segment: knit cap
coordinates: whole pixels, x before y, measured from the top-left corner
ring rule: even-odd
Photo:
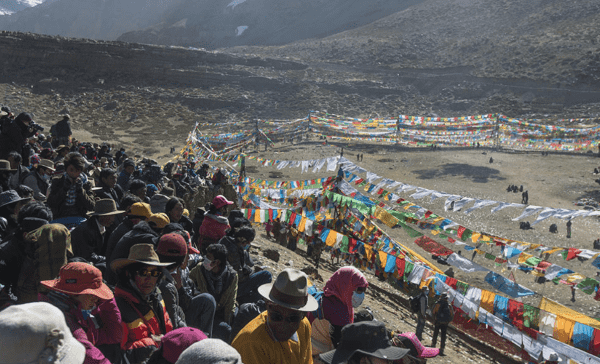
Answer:
[[[196,343],[195,343],[186,349],[180,356],[176,363],[177,364],[195,364],[199,363],[208,364],[243,364],[240,354],[232,347],[223,341],[218,339],[205,339]]]

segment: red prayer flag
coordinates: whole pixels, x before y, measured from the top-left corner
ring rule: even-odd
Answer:
[[[458,237],[462,239],[462,236],[463,234],[466,230],[466,228],[462,226],[459,226],[457,234]]]
[[[405,259],[403,258],[397,257],[396,260],[396,266],[398,271],[398,275],[401,279],[403,277],[405,269]]]
[[[577,257],[581,252],[581,250],[574,248],[568,248],[568,252],[566,260],[568,261]]]

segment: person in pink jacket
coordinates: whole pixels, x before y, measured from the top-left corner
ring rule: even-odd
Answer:
[[[40,294],[39,299],[55,306],[63,312],[67,323],[75,339],[84,345],[86,352],[84,364],[120,364],[122,356],[120,349],[123,333],[120,313],[111,290],[102,281],[102,275],[99,269],[87,263],[79,262],[73,262],[65,265],[61,268],[58,279],[44,281],[40,283],[51,291],[47,294]]]
[[[225,236],[230,227],[228,220],[224,215],[226,212],[228,206],[233,204],[233,202],[228,200],[222,195],[217,195],[209,206],[208,212],[204,214],[204,219],[198,233],[199,239],[199,244],[201,244],[201,250],[203,254],[206,254],[206,248],[210,245],[216,243]]]

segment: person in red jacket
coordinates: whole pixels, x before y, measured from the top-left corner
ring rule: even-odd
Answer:
[[[202,252],[206,255],[206,248],[210,245],[216,243],[225,236],[230,227],[228,220],[224,215],[228,206],[233,204],[233,202],[228,200],[222,195],[217,195],[209,206],[209,210],[205,215],[201,226],[200,226],[198,234]]]
[[[171,263],[161,263],[151,244],[136,244],[131,247],[128,258],[115,259],[111,264],[111,269],[117,274],[118,282],[115,291],[116,302],[121,312],[124,335],[121,344],[121,349],[125,351],[125,355],[130,364],[145,362],[160,345],[162,337],[173,329],[164,301],[157,287],[157,283],[166,272],[164,268]]]
[[[51,303],[63,312],[67,323],[75,339],[84,345],[86,352],[84,364],[104,364],[119,363],[120,345],[123,336],[121,316],[112,292],[102,281],[102,275],[99,269],[87,263],[73,262],[65,265],[60,269],[59,277],[53,280],[41,281],[41,285],[51,290],[48,294],[39,294],[39,300]]]

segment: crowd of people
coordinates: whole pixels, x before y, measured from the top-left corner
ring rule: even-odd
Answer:
[[[220,195],[190,214],[182,197],[200,183],[216,190],[219,183],[226,183],[227,175],[204,164],[197,169],[193,163],[171,164],[161,168],[156,161],[139,157],[131,158],[123,147],[115,152],[110,145],[79,142],[72,137],[69,115],[65,115],[45,136],[30,114],[13,115],[4,107],[1,116],[0,161],[0,363],[192,363],[380,363],[402,358],[408,351],[393,346],[384,325],[377,322],[355,322],[355,309],[361,305],[369,283],[355,267],[343,267],[328,280],[322,292],[315,292],[306,274],[296,269],[284,269],[274,280],[271,272],[255,265],[248,250],[256,235],[255,229],[237,208],[237,202]],[[355,346],[356,336],[373,333],[368,345]],[[295,251],[295,226],[290,226],[287,247]]]

